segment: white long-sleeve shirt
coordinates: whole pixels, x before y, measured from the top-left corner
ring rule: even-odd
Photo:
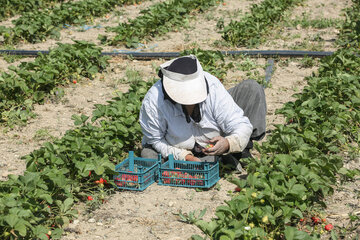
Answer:
[[[243,151],[247,144],[252,133],[253,128],[248,118],[243,115],[243,110],[235,103],[233,99],[218,79],[205,71],[205,77],[208,83],[209,91],[208,95],[205,101],[199,104],[200,108],[201,118],[200,122],[196,123],[191,117],[191,123],[187,123],[185,115],[180,104],[174,104],[168,100],[164,99],[161,81],[156,82],[147,93],[142,103],[140,114],[140,122],[144,136],[143,135],[142,145],[149,144],[165,158],[171,153],[176,160],[184,160],[186,155],[191,154],[191,149],[193,149],[195,142],[204,147],[212,137],[221,135],[228,139],[230,147],[228,153]]]

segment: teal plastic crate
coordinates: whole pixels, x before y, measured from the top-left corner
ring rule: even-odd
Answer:
[[[159,171],[159,179],[158,184],[161,185],[183,187],[206,188],[210,188],[220,179],[219,174],[219,161],[211,162],[195,162],[174,160],[172,155],[169,155],[169,160],[163,164],[160,164]]]
[[[128,157],[122,162],[115,166],[115,170],[117,173],[114,177],[114,182],[119,189],[130,190],[143,191],[149,186],[156,181],[158,177],[159,165],[159,158],[161,162],[161,156],[157,159],[150,159],[138,157],[135,157],[133,151],[130,151]]]

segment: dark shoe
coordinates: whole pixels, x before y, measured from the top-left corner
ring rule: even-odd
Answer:
[[[242,173],[246,171],[243,169],[241,164],[237,158],[232,154],[227,154],[229,155],[225,155],[221,156],[221,160],[223,164],[228,165],[230,165],[232,169],[234,169]]]
[[[252,156],[249,148],[245,148],[243,152],[241,152],[241,157],[242,159],[247,158],[252,158],[253,160],[253,156]]]
[[[242,168],[247,166],[247,162],[240,159],[244,159],[249,158],[253,159],[253,157],[250,152],[250,148],[246,148],[243,152],[238,153],[234,153],[223,156],[223,160],[222,160],[224,164],[228,164],[240,172],[244,172],[246,171]]]

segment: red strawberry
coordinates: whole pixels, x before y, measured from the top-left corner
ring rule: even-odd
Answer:
[[[235,192],[240,192],[242,189],[240,187],[236,187],[235,190]]]
[[[87,198],[89,201],[93,200],[93,197],[92,196],[88,196]]]
[[[320,219],[317,217],[312,217],[313,223],[316,224],[320,223]]]
[[[327,231],[331,231],[333,229],[333,225],[331,224],[327,224],[325,227],[326,232]]]
[[[75,80],[73,80],[73,83],[76,84],[78,82]]]
[[[207,144],[205,147],[206,149],[214,147],[214,145],[212,144]]]

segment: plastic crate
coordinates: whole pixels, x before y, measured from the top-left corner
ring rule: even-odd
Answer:
[[[115,170],[117,173],[114,177],[114,181],[119,189],[132,190],[143,191],[149,186],[157,180],[158,174],[159,164],[159,160],[161,157],[159,154],[159,159],[149,159],[145,158],[135,157],[133,151],[130,151],[128,157],[124,161],[117,165],[116,164]]]
[[[163,164],[160,165],[159,170],[159,179],[158,184],[161,185],[173,186],[182,187],[207,188],[211,187],[220,179],[219,174],[219,161],[211,162],[194,162],[174,160],[172,155],[169,155],[169,160]]]

